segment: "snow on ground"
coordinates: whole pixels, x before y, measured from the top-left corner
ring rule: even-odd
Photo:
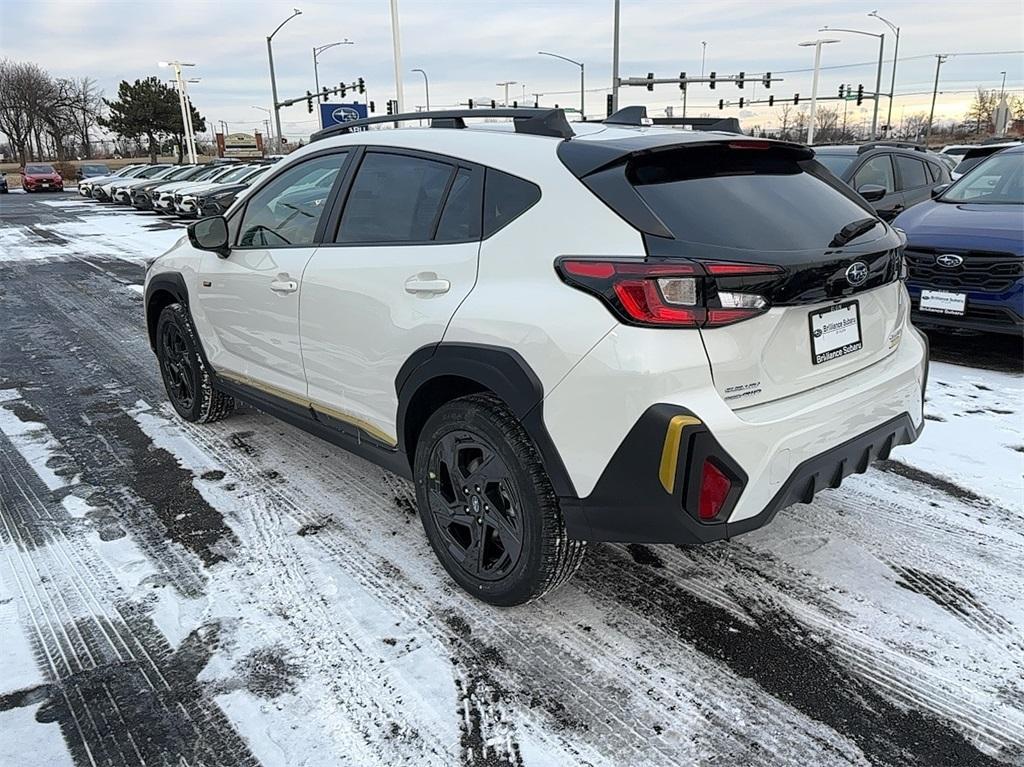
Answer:
[[[139,319],[140,260],[155,255],[181,234],[154,219],[55,198],[21,209],[0,202],[0,278],[25,286],[2,297],[6,325],[0,337],[0,764],[504,765],[955,765],[1024,764],[1024,601],[1021,376],[941,363],[932,364],[925,435],[873,469],[780,514],[769,526],[731,541],[702,547],[594,546],[576,579],[544,600],[512,610],[489,609],[453,586],[426,545],[406,482],[248,407],[216,425],[184,424],[167,405]]]

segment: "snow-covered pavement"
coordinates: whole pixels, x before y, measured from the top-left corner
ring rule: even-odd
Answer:
[[[142,259],[158,254],[184,233],[181,226],[64,197],[0,197],[0,765],[689,765],[1024,765],[1024,376],[937,361],[931,365],[926,430],[917,444],[896,449],[890,460],[805,504],[785,509],[763,530],[705,547],[595,546],[571,584],[540,602],[504,611],[475,602],[452,585],[427,546],[406,482],[251,408],[212,426],[185,424],[168,408],[141,322]]]

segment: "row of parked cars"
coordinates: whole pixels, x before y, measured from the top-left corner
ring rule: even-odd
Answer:
[[[820,145],[815,147],[815,158],[869,202],[880,217],[905,233],[908,241],[905,252],[915,325],[959,328],[1020,335],[1024,329],[1024,146],[1018,141],[995,141],[978,145],[945,147],[940,154],[931,152],[919,145],[896,142],[878,142],[860,145]]]
[[[269,170],[273,161],[259,161],[250,163],[230,162],[216,162],[205,164],[139,164],[126,166],[115,173],[81,179],[78,188],[79,195],[102,202],[129,205],[136,209],[183,217],[201,217],[223,213],[234,201],[237,195]]]

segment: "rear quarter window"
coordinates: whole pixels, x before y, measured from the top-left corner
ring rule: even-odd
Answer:
[[[483,227],[483,237],[488,237],[513,221],[538,202],[541,196],[541,190],[536,184],[506,173],[488,168],[485,179]]]

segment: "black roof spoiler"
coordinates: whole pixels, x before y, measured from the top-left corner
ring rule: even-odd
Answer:
[[[359,119],[326,128],[312,134],[310,138],[311,142],[334,136],[341,135],[373,125],[429,120],[432,128],[464,129],[466,118],[492,118],[497,117],[512,118],[516,133],[545,136],[568,139],[575,135],[562,109],[526,108],[497,108],[495,109],[426,111],[393,115],[383,115]]]

